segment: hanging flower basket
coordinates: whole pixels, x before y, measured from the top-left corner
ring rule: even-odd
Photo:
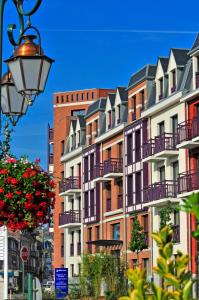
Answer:
[[[50,222],[50,217],[51,211],[54,206],[55,194],[53,191],[54,187],[54,183],[50,175],[39,166],[39,160],[36,160],[35,163],[30,163],[24,158],[18,159],[8,157],[4,160],[0,160],[0,226],[4,225],[13,230],[17,230],[33,229],[37,227]]]

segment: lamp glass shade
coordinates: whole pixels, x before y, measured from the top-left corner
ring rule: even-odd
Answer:
[[[52,61],[52,60],[45,56],[23,56],[17,57],[7,60],[7,62],[9,69],[12,74],[12,77],[15,85],[18,92],[25,95],[30,95],[42,93],[44,90],[45,86],[48,76]]]
[[[2,113],[7,115],[10,116],[14,115],[19,116],[26,114],[27,108],[28,108],[28,104],[23,96],[17,92],[16,88],[13,83],[9,83],[11,82],[3,84],[2,83],[1,97]]]

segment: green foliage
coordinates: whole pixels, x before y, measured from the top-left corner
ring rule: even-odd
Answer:
[[[184,211],[193,214],[198,222],[196,223],[199,223],[199,193],[193,193],[193,194],[189,196],[185,199],[183,199],[183,206],[182,204],[180,208]],[[199,238],[199,224],[197,224],[197,226],[196,230],[192,232],[192,236],[197,239]]]
[[[170,202],[167,204],[168,205],[164,207],[159,210],[160,222],[160,229],[161,229],[167,225],[168,225],[172,227],[173,224],[171,222],[171,214],[174,212],[175,208],[173,207],[172,206]]]
[[[146,248],[145,237],[143,228],[140,223],[138,219],[138,217],[136,213],[134,220],[132,224],[131,238],[129,246],[129,248],[132,252],[136,252],[137,254],[142,251],[142,250]]]
[[[119,300],[143,300],[147,299],[154,300],[191,300],[192,288],[194,281],[191,272],[187,270],[188,268],[188,262],[189,260],[188,255],[185,255],[179,251],[175,257],[173,255],[173,232],[170,226],[166,226],[158,232],[152,234],[153,239],[155,240],[158,246],[159,250],[159,256],[157,260],[157,265],[158,266],[154,267],[154,271],[159,277],[164,279],[164,287],[157,286],[154,282],[148,283],[146,279],[146,275],[145,271],[138,268],[132,270],[128,270],[127,273],[128,279],[131,281],[133,288],[129,291],[129,295],[124,297],[119,298]]]
[[[4,132],[2,134],[4,137],[4,141],[2,138],[0,141],[0,159],[5,159],[7,155],[10,155],[10,148],[11,134],[12,130],[10,129],[9,124],[7,121],[4,126]]]
[[[75,285],[73,285],[75,286],[71,288],[69,292],[68,298],[66,299],[71,300],[75,300],[80,299],[80,291],[79,286]]]
[[[124,276],[124,266],[123,262],[116,259],[114,255],[109,254],[105,253],[98,253],[94,255],[84,255],[82,259],[82,271],[80,277],[80,293],[82,297],[94,297],[96,298],[100,296],[101,288],[102,283],[104,283],[106,287],[107,293],[107,299],[112,300],[110,299],[115,299],[124,293],[126,285],[126,280]]]

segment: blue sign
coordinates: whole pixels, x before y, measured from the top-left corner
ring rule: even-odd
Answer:
[[[55,271],[55,289],[56,297],[57,299],[61,299],[65,298],[68,294],[68,268],[56,268]]]

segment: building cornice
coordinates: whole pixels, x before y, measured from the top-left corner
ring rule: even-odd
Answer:
[[[81,155],[83,150],[83,146],[81,146],[76,149],[72,151],[61,156],[61,157],[60,161],[62,162],[66,162],[72,159],[73,158],[74,158],[79,155]]]
[[[103,141],[108,139],[117,134],[125,128],[126,124],[127,123],[124,123],[120,124],[120,125],[116,127],[101,135],[95,139],[95,143],[103,142]]]

